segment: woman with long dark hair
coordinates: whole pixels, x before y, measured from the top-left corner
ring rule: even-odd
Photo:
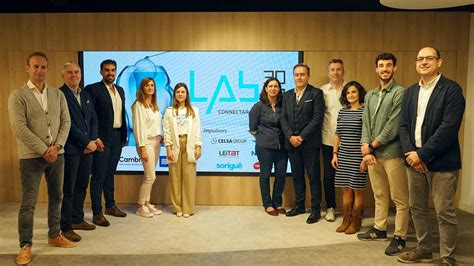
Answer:
[[[287,213],[282,206],[282,194],[284,189],[286,176],[288,156],[284,146],[284,136],[281,130],[279,120],[282,95],[281,85],[278,79],[269,77],[266,81],[260,94],[260,101],[253,106],[249,114],[249,132],[256,138],[256,144],[255,148],[260,166],[260,188],[263,205],[266,212],[270,215],[274,216]],[[273,166],[275,170],[275,177],[272,195],[270,197],[270,179],[271,173]]]
[[[332,165],[336,169],[335,182],[335,187],[342,187],[343,197],[343,219],[342,223],[336,230],[336,232],[344,232],[347,234],[353,234],[360,230],[363,210],[363,192],[366,187],[367,166],[362,159],[362,155],[360,151],[360,142],[362,131],[362,118],[364,107],[365,90],[362,85],[355,81],[350,81],[344,87],[341,93],[340,103],[345,107],[339,111],[337,122],[336,133],[334,139]]]

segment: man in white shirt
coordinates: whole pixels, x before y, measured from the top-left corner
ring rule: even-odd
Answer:
[[[34,52],[28,56],[26,70],[29,77],[28,82],[10,93],[8,101],[8,109],[11,125],[17,140],[17,146],[20,163],[19,163],[22,193],[21,204],[18,217],[18,229],[21,248],[15,262],[20,265],[28,264],[32,260],[31,252],[33,232],[34,213],[42,174],[44,173],[48,190],[48,244],[52,246],[73,247],[75,243],[67,239],[60,234],[61,203],[63,195],[64,161],[64,148],[70,127],[70,119],[67,104],[63,93],[56,89],[48,87],[45,80],[48,72],[48,60],[46,54],[39,52]]]
[[[433,261],[432,250],[432,234],[428,203],[429,195],[432,195],[439,228],[440,265],[455,265],[456,261],[454,255],[456,249],[457,227],[457,220],[454,205],[457,182],[461,165],[461,156],[458,135],[465,107],[465,100],[463,96],[461,87],[455,82],[445,77],[438,72],[443,62],[439,51],[432,47],[423,47],[418,53],[416,60],[416,70],[420,77],[420,81],[409,88],[403,100],[399,134],[403,152],[405,157],[409,188],[409,203],[418,242],[416,249],[399,255],[398,260],[405,263],[428,262]]]
[[[344,75],[345,71],[342,59],[335,58],[330,61],[328,65],[328,74],[329,82],[321,87],[324,96],[325,108],[324,118],[322,126],[322,149],[324,176],[323,180],[325,197],[327,208],[325,219],[330,222],[335,222],[335,210],[336,206],[335,197],[335,187],[334,183],[335,175],[335,169],[331,166],[331,161],[333,157],[333,144],[337,121],[338,112],[342,107],[340,100],[341,92],[344,85]]]

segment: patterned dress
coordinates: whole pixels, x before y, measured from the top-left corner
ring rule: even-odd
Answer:
[[[359,169],[362,158],[360,147],[360,142],[362,130],[362,119],[364,107],[362,107],[356,110],[352,110],[346,107],[340,110],[338,115],[337,122],[336,133],[340,138],[340,142],[338,152],[338,169],[336,170],[335,181],[335,187],[348,187],[352,189],[366,189],[366,181],[367,173],[361,173]]]

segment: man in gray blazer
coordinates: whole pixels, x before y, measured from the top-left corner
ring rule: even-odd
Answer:
[[[48,188],[48,244],[53,246],[66,247],[72,247],[76,244],[60,235],[60,222],[61,214],[60,210],[63,194],[64,162],[63,151],[70,127],[70,120],[67,103],[62,92],[47,85],[45,80],[48,69],[48,58],[43,52],[35,52],[28,56],[26,70],[29,77],[28,82],[10,93],[8,104],[8,108],[11,125],[16,136],[19,158],[22,193],[21,206],[19,211],[18,226],[20,245],[21,249],[16,259],[16,263],[22,265],[31,262],[31,248],[32,244],[34,212],[38,194],[41,177],[44,172]]]

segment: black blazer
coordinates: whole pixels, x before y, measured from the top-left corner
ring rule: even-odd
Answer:
[[[427,164],[429,171],[453,171],[461,169],[461,158],[458,134],[460,128],[465,107],[465,100],[462,94],[462,89],[457,83],[442,76],[441,76],[432,93],[428,102],[422,127],[421,137],[422,139],[422,147],[418,150],[415,145],[415,129],[417,112],[418,98],[420,87],[418,83],[412,86],[407,90],[402,103],[400,119],[400,126],[399,135],[403,152],[416,151],[421,160]]]
[[[67,102],[71,120],[71,126],[67,140],[64,148],[66,154],[78,155],[82,155],[85,148],[91,140],[96,140],[98,135],[97,119],[92,101],[90,96],[85,90],[81,90],[80,94],[81,106],[78,102],[73,93],[68,86],[64,84],[63,86],[59,88],[64,94]]]
[[[321,129],[323,121],[325,104],[322,91],[308,84],[298,105],[296,103],[296,94],[293,89],[284,93],[282,100],[282,105],[280,118],[280,122],[285,139],[285,148],[289,150],[294,149],[294,148],[289,141],[289,138],[294,135],[300,135],[304,140],[302,146],[310,148],[320,148],[322,140],[321,133]]]
[[[96,83],[88,85],[84,88],[90,95],[95,107],[95,111],[97,115],[98,121],[98,135],[104,144],[111,146],[113,141],[113,136],[114,130],[113,126],[114,116],[112,101],[109,94],[108,90],[104,83],[101,81]],[[127,127],[125,115],[125,102],[124,89],[114,83],[115,87],[118,91],[122,101],[122,125],[120,129],[121,133],[121,139],[122,147],[126,143],[128,134],[127,133]]]

